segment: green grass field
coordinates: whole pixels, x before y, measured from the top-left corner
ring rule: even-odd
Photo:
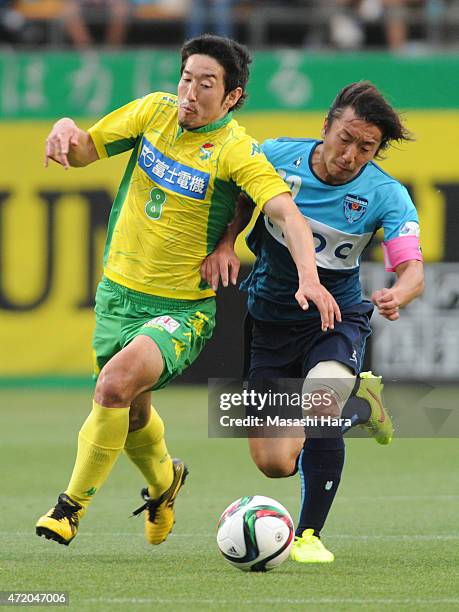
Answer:
[[[34,536],[34,521],[54,504],[57,494],[65,488],[73,463],[78,428],[89,410],[91,391],[0,390],[1,420],[0,463],[1,467],[0,590],[69,591],[71,610],[228,610],[232,609],[323,610],[459,610],[458,456],[456,439],[396,439],[388,449],[370,440],[353,439],[348,442],[346,467],[340,490],[322,537],[337,559],[327,566],[305,566],[289,561],[268,574],[246,574],[226,564],[215,543],[216,522],[223,509],[233,500],[245,494],[262,494],[278,498],[296,518],[299,500],[298,478],[273,481],[262,476],[250,461],[245,440],[219,440],[207,438],[207,392],[205,388],[173,387],[157,394],[155,403],[166,422],[170,452],[187,460],[191,475],[178,499],[176,528],[165,544],[152,548],[143,540],[143,518],[129,518],[131,511],[140,505],[141,477],[126,457],[121,457],[101,492],[95,498],[74,542],[68,548]]]

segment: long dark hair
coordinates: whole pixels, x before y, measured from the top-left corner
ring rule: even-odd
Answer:
[[[359,81],[344,87],[335,98],[328,112],[327,119],[328,127],[332,124],[333,120],[341,116],[345,108],[350,107],[354,110],[356,116],[361,119],[378,127],[382,134],[382,140],[377,153],[386,149],[393,141],[400,142],[414,140],[413,136],[404,126],[399,114],[388,102],[374,84],[369,81]]]

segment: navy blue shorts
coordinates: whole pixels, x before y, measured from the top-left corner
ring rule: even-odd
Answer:
[[[310,370],[320,362],[333,360],[345,364],[357,375],[361,370],[364,355],[366,339],[371,335],[370,320],[374,308],[372,303],[366,301],[341,311],[342,322],[335,322],[335,330],[322,332],[320,318],[315,317],[303,322],[294,322],[290,325],[284,323],[280,324],[255,320],[248,313],[245,325],[245,349],[244,378],[304,378]]]

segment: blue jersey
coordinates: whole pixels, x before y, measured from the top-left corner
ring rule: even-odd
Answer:
[[[342,310],[362,304],[363,299],[359,276],[360,256],[379,228],[383,227],[385,242],[412,232],[418,227],[418,219],[415,207],[405,187],[372,162],[367,163],[355,178],[342,185],[330,185],[318,178],[312,170],[312,155],[320,140],[280,138],[266,141],[262,146],[265,154],[292,191],[292,195],[299,209],[308,220],[315,240],[317,265],[321,283],[331,292]],[[254,318],[269,321],[297,321],[319,314],[312,303],[306,312],[301,310],[294,297],[298,287],[297,270],[280,229],[266,215],[260,214],[254,228],[247,238],[247,244],[257,258],[250,276],[242,283],[241,288],[248,291],[248,309]]]

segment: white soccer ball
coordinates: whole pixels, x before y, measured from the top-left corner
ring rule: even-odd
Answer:
[[[221,516],[218,524],[217,543],[220,550],[227,561],[232,565],[244,571],[268,571],[278,566],[288,557],[294,538],[294,528],[292,519],[287,509],[274,499],[264,496],[255,495],[240,498],[228,506]]]

